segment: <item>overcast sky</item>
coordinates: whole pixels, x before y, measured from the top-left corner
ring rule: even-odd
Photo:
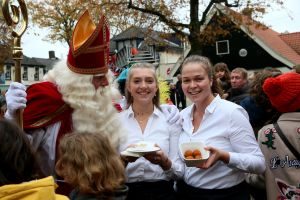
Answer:
[[[274,30],[281,33],[286,31],[291,32],[300,32],[300,0],[285,0],[285,5],[286,9],[283,10],[278,7],[273,8],[270,12],[263,17],[263,22],[270,26]],[[31,57],[48,58],[48,52],[54,49],[56,57],[61,58],[66,58],[68,52],[68,48],[67,44],[56,43],[54,44],[41,40],[45,37],[45,29],[40,31],[40,36],[33,35],[28,33],[25,33],[22,38],[22,46],[24,55]]]

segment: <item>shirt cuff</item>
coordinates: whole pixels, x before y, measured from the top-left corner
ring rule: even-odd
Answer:
[[[239,155],[237,153],[229,152],[229,160],[228,167],[232,168],[236,168],[236,167],[239,163]]]
[[[172,164],[170,168],[171,169],[165,170],[164,171],[165,175],[169,178],[167,179],[172,179],[174,175],[174,170],[175,170],[173,162],[172,163]]]

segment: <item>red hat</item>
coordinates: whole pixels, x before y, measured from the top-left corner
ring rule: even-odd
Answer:
[[[263,91],[265,92],[269,99],[271,103],[278,111],[283,112],[292,112],[296,111],[300,109],[300,74],[293,72],[289,72],[276,77],[266,79],[263,85]]]
[[[73,32],[68,56],[67,60],[67,64],[70,70],[76,73],[83,74],[102,74],[108,72],[109,48],[109,43],[110,37],[109,26],[106,18],[103,14],[100,18],[98,25],[96,26],[93,22],[88,11],[85,11],[78,21]]]

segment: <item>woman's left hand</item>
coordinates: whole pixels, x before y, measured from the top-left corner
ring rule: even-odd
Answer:
[[[163,170],[168,170],[170,169],[172,164],[168,157],[164,154],[164,153],[160,148],[160,150],[153,153],[147,154],[143,156],[149,161],[154,164],[160,165]],[[158,147],[160,146],[156,145],[154,145]]]
[[[218,160],[222,161],[227,164],[229,161],[229,153],[225,151],[212,147],[208,146],[209,147],[205,147],[205,150],[210,151],[210,155],[208,159],[203,163],[199,164],[197,167],[203,169],[207,169],[214,165]]]
[[[148,154],[144,155],[145,158],[149,161],[154,164],[160,164],[165,156],[164,155],[163,151],[161,150]]]

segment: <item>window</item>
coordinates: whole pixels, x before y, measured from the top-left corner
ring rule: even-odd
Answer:
[[[22,76],[23,80],[28,80],[28,67],[23,67],[23,75]]]
[[[228,54],[230,53],[229,46],[229,41],[227,40],[223,40],[221,41],[217,41],[216,44],[216,54],[219,55]]]
[[[12,66],[8,65],[6,66],[5,79],[6,80],[11,80],[11,67]]]
[[[34,78],[35,81],[39,81],[39,67],[35,67],[35,71]]]

